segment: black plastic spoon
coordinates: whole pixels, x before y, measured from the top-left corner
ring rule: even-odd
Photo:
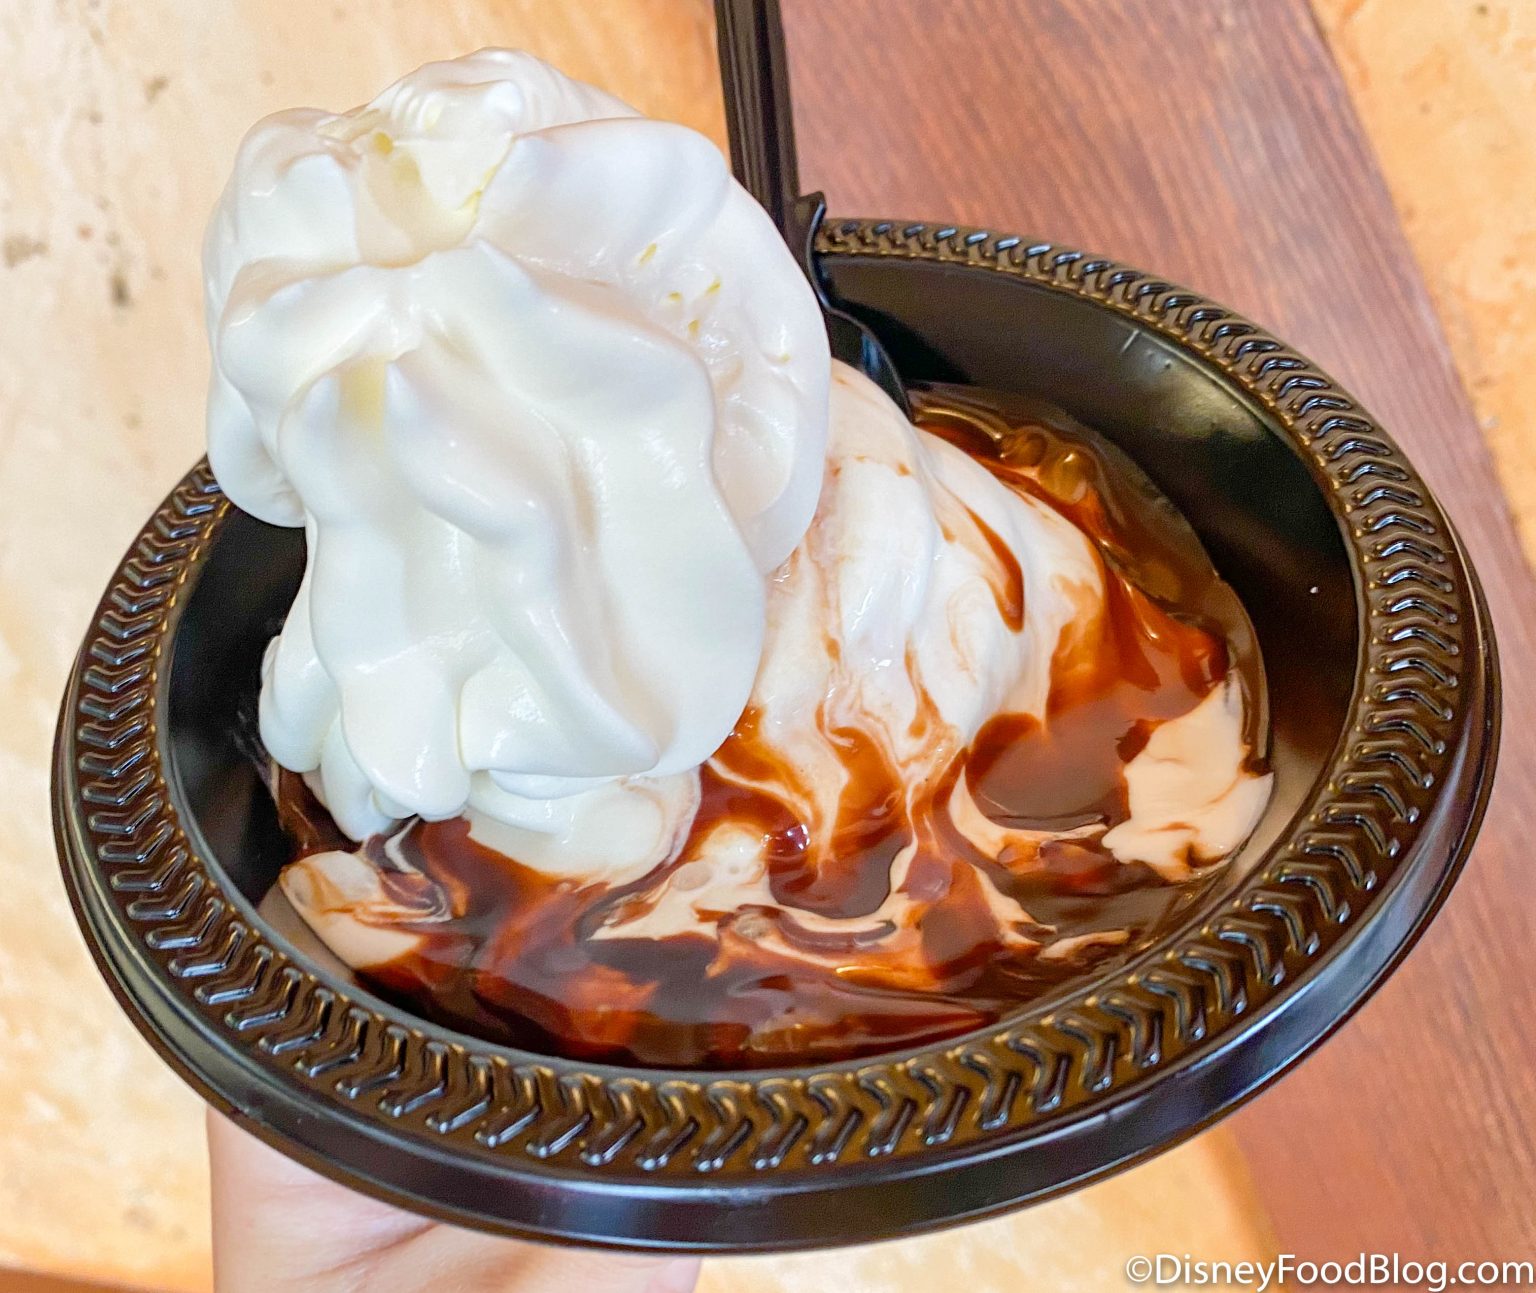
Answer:
[[[824,314],[833,356],[863,371],[884,390],[909,417],[911,409],[900,376],[883,346],[867,327],[837,307],[820,270],[814,250],[815,235],[826,210],[822,192],[800,196],[787,62],[778,0],[715,0],[717,31],[732,167],[739,181],[767,211],[802,265]]]

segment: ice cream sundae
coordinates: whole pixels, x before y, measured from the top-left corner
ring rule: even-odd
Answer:
[[[1243,613],[1189,532],[1132,466],[1068,419],[1015,398],[939,387],[917,392],[914,425],[864,376],[832,360],[815,296],[777,231],[703,135],[654,120],[522,53],[492,50],[418,69],[352,113],[286,112],[258,124],[243,144],[204,249],[212,360],[208,453],[222,488],[241,509],[307,535],[305,579],[263,663],[258,724],[275,800],[295,853],[276,890],[328,949],[377,991],[466,1031],[542,1051],[669,1066],[747,1066],[841,1057],[950,1036],[997,1018],[1050,983],[1127,948],[1242,843],[1264,808],[1257,658]]]

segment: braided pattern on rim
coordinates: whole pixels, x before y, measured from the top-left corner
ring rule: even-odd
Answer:
[[[190,845],[167,782],[151,707],[173,613],[187,579],[229,509],[204,463],[192,471],[151,519],[113,578],[75,672],[76,706],[60,747],[87,825],[89,855],[131,936],[139,938],[169,993],[208,1030],[234,1040],[279,1080],[393,1128],[477,1155],[511,1155],[624,1176],[749,1175],[771,1169],[824,1169],[868,1157],[913,1155],[1015,1134],[1044,1120],[1090,1111],[1118,1088],[1218,1043],[1227,1028],[1327,951],[1369,906],[1428,806],[1455,744],[1458,665],[1470,600],[1442,518],[1392,442],[1327,375],[1252,324],[1188,292],[1123,266],[1069,249],[957,228],[846,220],[822,227],[819,249],[836,255],[904,257],[970,265],[1085,297],[1154,328],[1212,364],[1276,415],[1347,516],[1349,543],[1368,580],[1367,679],[1330,788],[1311,803],[1304,827],[1198,926],[1170,937],[1050,1011],[1027,1011],[989,1032],[906,1056],[803,1071],[745,1076],[598,1070],[467,1041],[395,1011],[375,1009],[297,963],[245,921]]]

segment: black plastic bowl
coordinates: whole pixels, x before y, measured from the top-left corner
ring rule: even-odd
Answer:
[[[152,518],[108,587],[68,687],[57,742],[55,804],[58,842],[76,911],[103,972],[150,1043],[210,1101],[289,1154],[354,1187],[455,1223],[530,1237],[626,1247],[734,1251],[863,1241],[995,1212],[1096,1178],[1189,1136],[1271,1080],[1334,1029],[1401,958],[1447,894],[1484,812],[1498,740],[1497,667],[1485,606],[1452,529],[1403,455],[1355,402],[1307,360],[1223,308],[1125,267],[1070,250],[952,228],[857,221],[825,225],[819,245],[837,293],[874,324],[908,378],[968,382],[1042,397],[1115,440],[1183,510],[1252,615],[1268,673],[1275,794],[1250,846],[1161,941],[986,1030],[921,1050],[817,1068],[708,1074],[584,1065],[497,1047],[425,1022],[375,998],[266,927],[254,910],[286,856],[269,802],[237,740],[237,714],[249,711],[260,656],[300,578],[302,539],[233,511],[200,465]]]

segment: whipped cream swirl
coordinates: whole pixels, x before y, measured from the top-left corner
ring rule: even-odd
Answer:
[[[543,822],[561,797],[697,768],[732,731],[752,688],[764,646],[767,578],[799,544],[816,508],[824,468],[830,355],[816,302],[768,217],[733,180],[715,145],[690,129],[640,118],[621,102],[520,52],[489,50],[421,68],[353,112],[287,111],[260,122],[246,138],[205,240],[206,311],[214,364],[208,414],[210,460],[221,485],[237,505],[271,524],[305,527],[309,561],[296,599],[264,662],[259,730],[275,760],[307,776],[346,834],[361,839],[410,814],[440,820],[473,807],[509,823]]]

